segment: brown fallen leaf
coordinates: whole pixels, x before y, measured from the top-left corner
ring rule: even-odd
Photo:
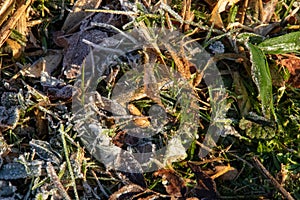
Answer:
[[[280,60],[279,63],[281,66],[286,67],[291,75],[295,75],[299,74],[300,70],[300,58],[296,57],[292,58],[289,58]]]
[[[274,15],[276,6],[278,2],[278,0],[273,0],[266,2],[263,10],[261,14],[262,14],[261,19],[262,23],[268,23],[270,22],[273,15]]]
[[[219,0],[212,11],[211,15],[210,22],[214,24],[215,27],[220,28],[224,28],[224,26],[220,13],[224,12],[229,7],[237,3],[240,0]]]
[[[234,180],[238,174],[238,170],[236,168],[229,166],[216,166],[215,169],[216,169],[216,173],[214,174],[220,174],[220,176],[218,176],[218,178],[224,181],[228,180],[231,181],[229,180]]]
[[[296,56],[287,54],[286,56],[289,58],[282,59],[281,56],[278,56],[277,64],[278,64],[288,69],[288,70],[291,75],[288,81],[293,87],[300,88],[300,58]]]
[[[15,58],[17,58],[21,56],[22,50],[22,46],[16,41],[9,38],[6,41],[7,44],[10,48],[12,52],[12,56]]]
[[[166,189],[166,192],[170,195],[176,197],[181,197],[185,196],[186,190],[186,186],[184,181],[175,171],[168,169],[160,169],[154,173],[154,176],[158,176],[162,177],[162,183]]]
[[[136,118],[133,120],[136,125],[143,128],[146,127],[148,127],[150,124],[150,122],[147,117],[143,117],[143,115],[139,109],[133,104],[129,103],[127,107],[130,113],[131,114],[136,116],[140,116],[142,118]]]
[[[164,195],[156,192],[139,186],[134,184],[130,184],[124,186],[110,196],[109,200],[159,200],[170,200],[170,198],[168,195]],[[196,199],[186,199],[189,200],[198,200]]]
[[[132,199],[130,198],[144,191],[144,189],[143,188],[139,186],[134,184],[129,184],[131,185],[126,185],[121,188],[110,196],[109,200],[115,200]]]
[[[219,194],[218,193],[216,188],[216,184],[214,180],[208,175],[203,171],[201,170],[200,166],[190,163],[188,163],[188,164],[194,173],[196,177],[197,182],[197,186],[193,189],[191,191],[192,196],[195,196],[199,198],[218,199]]]
[[[130,146],[137,145],[138,141],[139,141],[137,137],[132,136],[126,133],[128,132],[123,130],[118,132],[117,133],[112,139],[113,144],[121,148],[127,149],[125,148],[128,146]]]
[[[60,50],[48,50],[45,56],[41,58],[36,61],[30,66],[27,68],[23,70],[21,70],[22,75],[25,76],[36,78],[40,78],[42,73],[42,72],[46,72],[50,75],[55,71],[61,62],[62,58],[62,51]]]
[[[39,137],[43,137],[48,134],[49,130],[48,129],[49,126],[48,121],[45,116],[45,113],[39,110],[40,109],[35,109],[34,112],[35,123],[37,132],[37,134]]]

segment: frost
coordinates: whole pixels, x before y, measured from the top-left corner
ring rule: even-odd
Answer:
[[[18,120],[19,122],[20,114],[20,108],[18,107],[12,107],[8,109],[2,106],[0,106],[0,130],[4,131],[5,130],[8,128],[14,129],[17,125]]]
[[[18,95],[17,93],[9,92],[4,92],[1,97],[1,102],[2,106],[7,107],[5,108],[9,108],[17,106],[19,104],[18,99]]]
[[[61,158],[57,155],[61,155],[53,151],[51,147],[51,146],[48,142],[40,140],[36,140],[32,139],[29,143],[32,149],[34,149],[37,155],[42,159],[46,161],[49,161],[58,165],[60,164]]]
[[[225,48],[223,44],[221,43],[223,42],[217,41],[213,43],[209,46],[209,48],[212,52],[214,54],[221,54],[225,52],[224,48]]]

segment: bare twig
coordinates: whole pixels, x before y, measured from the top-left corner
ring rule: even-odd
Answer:
[[[104,189],[102,185],[98,179],[97,175],[96,174],[92,169],[91,172],[95,179],[99,187],[99,188],[103,194],[104,194],[106,198],[109,198],[109,196],[105,190]]]
[[[271,182],[275,187],[276,188],[280,191],[285,198],[289,200],[294,200],[294,199],[290,194],[289,192],[285,190],[285,188],[280,185],[280,184],[270,173],[263,165],[258,159],[257,157],[253,157],[253,160],[258,169],[261,170],[264,175],[271,180]]]

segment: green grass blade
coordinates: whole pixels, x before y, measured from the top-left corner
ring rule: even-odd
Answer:
[[[250,59],[252,63],[251,74],[252,72],[252,78],[258,89],[261,102],[262,106],[262,111],[265,117],[269,119],[271,118],[271,114],[274,114],[273,100],[272,93],[272,82],[268,64],[265,57],[264,53],[258,47],[251,44],[252,43],[247,43],[248,48],[250,52]]]
[[[268,39],[267,39],[259,44],[258,47],[266,54],[280,54],[296,52],[300,52],[300,32],[298,31],[299,32],[294,32],[280,36]]]

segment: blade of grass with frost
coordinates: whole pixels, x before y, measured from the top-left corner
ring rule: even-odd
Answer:
[[[268,64],[265,57],[264,53],[259,48],[255,46],[250,43],[247,43],[247,46],[250,52],[250,59],[252,63],[251,71],[252,75],[252,78],[258,89],[261,103],[262,105],[262,111],[265,117],[269,119],[271,119],[271,114],[275,117],[273,104],[272,87],[272,82]]]
[[[258,45],[259,48],[266,54],[274,54],[295,53],[300,52],[300,31],[296,32],[294,32],[280,36],[268,39],[265,40]]]

